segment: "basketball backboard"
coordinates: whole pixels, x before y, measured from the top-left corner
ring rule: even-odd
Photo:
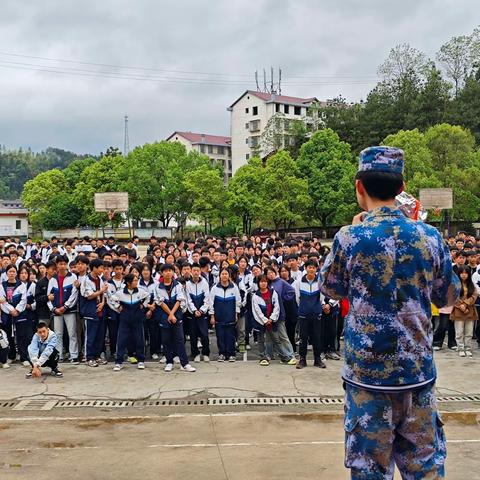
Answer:
[[[439,209],[437,210],[452,209],[453,207],[453,190],[449,188],[427,188],[423,189],[420,189],[419,195],[419,199],[421,204],[424,209]]]
[[[103,193],[95,193],[95,211],[100,212],[109,212],[113,211],[118,212],[127,212],[129,208],[129,201],[128,192],[105,192]]]

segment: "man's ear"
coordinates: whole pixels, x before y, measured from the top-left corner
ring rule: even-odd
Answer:
[[[404,181],[398,192],[398,194],[399,194],[405,191],[406,187],[406,185]]]
[[[361,181],[357,179],[356,181],[355,179],[355,186],[358,193],[362,196],[364,196],[366,192],[365,193],[365,189]]]

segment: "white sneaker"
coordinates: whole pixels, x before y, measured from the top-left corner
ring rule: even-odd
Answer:
[[[178,356],[175,356],[173,359],[174,363],[176,364],[180,364],[180,360]]]
[[[145,368],[145,363],[143,362],[139,362],[137,366],[137,370],[138,369],[144,370]]]
[[[248,344],[247,344],[245,348],[247,349],[245,350],[251,350],[252,347]]]
[[[123,365],[121,364],[115,364],[113,368],[113,371],[120,371],[123,367]]]
[[[24,367],[31,367],[30,363],[27,361],[23,361],[22,364]]]
[[[470,359],[473,355],[471,351],[469,350],[468,349],[465,353],[467,358],[468,356]]]
[[[2,363],[2,368],[5,369],[6,369],[10,368],[10,364],[8,363],[4,363],[3,365]]]
[[[196,355],[194,358],[194,362],[197,363],[199,363],[201,361],[201,357],[200,355]]]
[[[184,365],[186,366],[181,366],[180,370],[190,372],[195,372],[196,370],[197,369],[189,364]]]
[[[167,364],[166,365],[164,369],[165,372],[171,372],[173,369],[173,364],[169,363]]]
[[[153,355],[152,353],[152,360],[159,360],[159,358],[158,354],[154,353]]]
[[[9,358],[8,360],[7,358],[7,364],[11,364],[15,361]]]
[[[222,354],[220,354],[217,359],[218,362],[224,362],[225,360],[225,356]]]
[[[236,362],[236,357],[234,356],[230,356],[228,359],[229,362]]]
[[[434,346],[433,349],[433,351],[440,351],[441,348],[438,346]]]
[[[203,361],[206,362],[210,362],[210,359],[208,355],[204,355],[203,357]]]
[[[164,356],[162,356],[159,361],[160,364],[166,364],[166,357]]]
[[[465,357],[466,355],[466,354],[464,350],[459,350],[459,352],[458,352],[460,357]]]

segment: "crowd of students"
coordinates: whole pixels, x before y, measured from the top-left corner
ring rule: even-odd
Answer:
[[[0,239],[0,364],[5,369],[17,360],[30,369],[26,376],[38,376],[40,366],[50,366],[54,375],[63,376],[57,364],[66,361],[74,365],[84,362],[91,367],[113,363],[113,371],[122,370],[125,359],[144,370],[146,358],[160,362],[169,373],[177,362],[182,370],[192,373],[197,369],[190,363],[209,362],[211,337],[214,331],[218,350],[217,362],[233,361],[253,347],[258,350],[260,366],[268,366],[275,357],[285,364],[306,368],[308,348],[312,348],[315,367],[326,368],[326,360],[338,360],[344,319],[348,311],[348,300],[336,301],[325,297],[319,290],[319,270],[329,250],[316,239],[299,238],[280,241],[273,236],[268,238],[250,237],[220,239],[209,237],[171,242],[164,238],[151,237],[146,255],[140,259],[137,236],[122,246],[113,239],[69,239],[62,242],[55,238],[35,244],[29,238],[24,244],[18,239]],[[480,257],[480,240],[461,232],[448,239],[455,272],[462,282],[462,294],[455,306],[437,310],[432,304],[432,319],[434,326],[433,349],[439,351],[446,345],[463,357],[472,357],[474,340],[480,345],[480,275],[478,268]]]
[[[313,365],[325,369],[327,360],[339,360],[340,338],[347,306],[326,297],[319,291],[319,268],[329,250],[316,239],[288,239],[282,242],[275,238],[248,237],[220,239],[209,237],[169,242],[164,238],[151,237],[146,255],[140,258],[137,236],[122,246],[113,239],[68,239],[62,242],[55,238],[35,244],[30,238],[23,244],[17,239],[0,240],[1,261],[0,272],[0,363],[5,369],[18,360],[29,369],[26,377],[39,376],[43,367],[49,366],[55,376],[63,376],[58,363],[67,361],[74,365],[84,362],[91,368],[113,362],[113,371],[121,371],[126,360],[144,370],[146,358],[162,363],[168,373],[178,362],[182,371],[193,372],[197,369],[190,363],[209,362],[211,337],[214,331],[218,351],[217,362],[232,362],[252,348],[258,349],[260,366],[268,366],[275,357],[285,364],[306,368],[308,350],[313,349]]]

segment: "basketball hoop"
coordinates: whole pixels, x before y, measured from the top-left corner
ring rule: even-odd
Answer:
[[[116,210],[112,209],[108,211],[108,217],[110,221],[113,220],[114,217],[116,212],[114,211]]]

